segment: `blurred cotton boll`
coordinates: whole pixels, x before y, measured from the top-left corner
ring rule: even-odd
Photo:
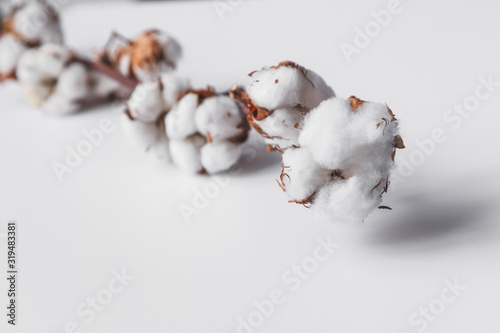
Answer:
[[[116,33],[113,34],[104,49],[98,53],[99,61],[109,64],[123,75],[144,82],[154,80],[163,74],[176,68],[178,60],[181,58],[182,52],[180,44],[172,37],[163,31],[157,30],[149,30],[130,40]]]
[[[8,14],[2,18],[0,36],[0,81],[7,79],[16,77],[15,71],[19,58],[27,49],[49,43],[61,43],[63,39],[58,13],[46,1],[13,1],[8,10]]]
[[[33,105],[52,115],[62,115],[78,111],[88,105],[109,101],[111,96],[122,96],[127,89],[103,74],[90,67],[88,63],[77,56],[68,48],[59,44],[45,44],[40,47],[28,50],[21,56],[17,69],[18,79],[29,102]]]

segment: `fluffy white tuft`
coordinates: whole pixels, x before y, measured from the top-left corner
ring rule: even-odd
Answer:
[[[219,142],[236,137],[242,134],[243,130],[241,127],[243,121],[245,121],[244,116],[236,102],[228,96],[215,96],[206,99],[197,109],[194,118],[198,132],[205,135],[209,135],[214,142]]]
[[[194,93],[188,93],[175,105],[167,115],[165,119],[166,132],[168,137],[172,139],[183,139],[193,134],[197,133],[194,117],[198,104],[198,95]]]
[[[201,149],[206,144],[206,140],[203,136],[199,135],[194,135],[188,138],[177,140],[170,140],[170,151],[173,162],[180,168],[184,171],[188,173],[199,173],[203,171],[203,167],[201,161]]]
[[[224,171],[229,169],[236,164],[240,157],[242,149],[242,145],[233,143],[226,141],[216,142],[209,143],[203,146],[201,150],[201,162],[203,166],[208,173],[216,173]]]
[[[164,109],[164,103],[160,85],[157,79],[154,81],[150,81],[139,84],[134,90],[127,104],[132,117],[142,122],[148,123],[157,121],[158,118],[162,113]]]

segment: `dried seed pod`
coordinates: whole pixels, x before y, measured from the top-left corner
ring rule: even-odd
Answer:
[[[170,140],[171,152],[173,161],[183,169],[192,173],[215,173],[227,170],[237,163],[241,155],[242,145],[248,137],[249,126],[245,114],[246,108],[241,97],[244,93],[235,87],[229,92],[218,94],[211,88],[203,90],[189,90],[181,94],[178,102],[167,115],[165,119],[166,133]]]
[[[263,68],[262,70],[250,73],[252,81],[248,88],[249,122],[265,139],[271,149],[280,151],[298,145],[298,138],[300,131],[300,124],[309,111],[319,105],[322,101],[335,96],[334,92],[318,74],[290,61],[285,61],[276,66]]]
[[[100,61],[111,66],[126,76],[144,82],[154,80],[163,73],[170,71],[175,68],[182,52],[180,45],[176,40],[164,32],[157,30],[149,30],[142,33],[132,40],[130,40],[116,33],[113,34],[104,49],[97,54]]]
[[[150,81],[142,83],[137,86],[127,102],[127,108],[122,120],[122,127],[126,135],[133,146],[152,155],[161,161],[166,161],[170,160],[167,136],[166,137],[164,119],[175,103],[179,94],[189,88],[189,82],[185,79],[178,76],[172,73],[165,73],[160,78]]]
[[[49,114],[60,115],[75,112],[92,103],[99,101],[105,101],[112,95],[121,95],[126,94],[127,88],[112,80],[108,77],[90,67],[88,62],[83,61],[68,48],[62,45],[47,43],[38,48],[29,49],[21,56],[17,69],[18,78],[30,104],[40,108]]]
[[[16,67],[20,57],[24,52],[30,48],[39,46],[48,43],[58,43],[62,42],[62,34],[58,14],[46,1],[39,1],[15,1],[10,8],[7,17],[2,17],[0,29],[0,82],[7,79],[16,78]],[[33,17],[44,18],[43,24],[38,21],[33,23]]]

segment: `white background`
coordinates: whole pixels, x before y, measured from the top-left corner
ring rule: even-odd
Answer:
[[[255,308],[252,302],[266,300],[273,289],[284,290],[286,301],[254,332],[418,332],[408,321],[411,314],[439,298],[448,281],[456,280],[467,287],[428,327],[426,332],[498,332],[500,300],[499,171],[500,86],[456,130],[442,118],[447,110],[473,94],[482,75],[500,81],[500,45],[497,1],[459,1],[401,0],[402,11],[348,64],[339,48],[341,42],[353,43],[356,27],[363,29],[372,19],[369,12],[387,8],[388,1],[324,1],[243,2],[220,19],[211,2],[155,3],[83,3],[68,5],[62,12],[67,44],[87,54],[104,43],[113,28],[128,36],[153,26],[170,32],[183,43],[185,56],[179,68],[198,88],[210,83],[219,89],[229,89],[234,82],[247,83],[247,72],[290,59],[320,73],[342,98],[353,94],[363,99],[387,102],[400,120],[407,149],[398,152],[398,161],[408,160],[418,148],[415,142],[429,138],[434,128],[443,128],[448,138],[403,182],[389,192],[384,202],[395,210],[374,212],[363,224],[347,225],[315,219],[307,209],[289,203],[274,181],[280,171],[280,157],[262,152],[231,177],[230,182],[188,226],[182,218],[178,206],[191,203],[195,189],[202,190],[211,178],[188,176],[171,166],[157,165],[141,153],[130,149],[119,128],[119,112],[104,107],[61,119],[48,117],[28,105],[15,81],[0,85],[0,193],[1,217],[0,232],[5,232],[7,220],[19,221],[19,293],[18,326],[9,327],[1,306],[1,332],[63,332],[68,322],[77,322],[80,332],[199,332],[210,333],[237,332],[238,317],[246,318]],[[52,161],[64,161],[67,145],[74,148],[84,137],[80,131],[96,128],[102,119],[110,118],[117,128],[60,184],[51,168]],[[293,293],[281,276],[314,253],[319,238],[330,237],[341,246]],[[89,297],[95,297],[122,267],[136,278],[89,323],[75,309]],[[0,304],[7,304],[6,283],[2,277]],[[5,267],[5,239],[0,239],[2,255],[2,272]]]

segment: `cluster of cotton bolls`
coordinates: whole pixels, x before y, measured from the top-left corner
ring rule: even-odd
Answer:
[[[79,58],[68,48],[60,44],[49,44],[26,51],[19,60],[17,71],[18,80],[29,102],[49,114],[56,115],[61,115],[77,111],[87,104],[105,100],[115,96],[125,96],[127,90],[118,82],[91,68],[87,62]]]
[[[289,196],[292,202],[306,205],[320,214],[339,221],[361,221],[376,208],[389,208],[381,205],[382,195],[388,190],[390,173],[394,163],[395,150],[404,147],[403,141],[399,135],[398,122],[391,110],[384,104],[363,101],[353,96],[346,100],[321,94],[320,91],[326,91],[324,81],[315,77],[315,82],[311,79],[310,86],[290,75],[287,82],[278,70],[284,66],[265,68],[262,72],[253,73],[253,78],[259,81],[249,88],[249,105],[256,105],[266,107],[267,118],[286,101],[290,100],[299,105],[319,104],[302,117],[290,112],[284,114],[280,133],[280,122],[272,122],[279,129],[269,134],[269,127],[262,127],[262,120],[258,124],[265,133],[264,138],[279,136],[283,161],[282,170],[278,184]],[[283,83],[287,89],[270,88],[270,82]],[[297,131],[289,135],[293,122],[297,122]],[[260,111],[254,106],[253,114],[249,114],[249,118],[254,118]],[[305,80],[312,72],[300,69]],[[282,138],[286,139],[292,143],[285,146]],[[316,95],[310,90],[320,88]],[[264,101],[263,96],[268,96],[269,101]],[[302,67],[288,66],[293,69]]]
[[[133,78],[139,81],[149,81],[154,80],[161,74],[176,68],[177,62],[180,58],[182,53],[180,44],[173,38],[163,31],[157,30],[149,30],[140,34],[131,41],[117,33],[113,33],[105,48],[97,54],[100,62],[108,64],[125,76]]]
[[[160,79],[140,84],[133,93],[128,103],[128,108],[124,119],[123,127],[133,144],[141,149],[151,153],[161,160],[172,160],[179,168],[189,173],[215,173],[227,170],[237,163],[242,153],[242,145],[248,137],[249,127],[245,114],[246,107],[240,98],[242,91],[235,86],[231,91],[224,93],[217,93],[211,88],[200,90],[188,89],[188,83],[174,74],[167,73],[162,75]]]
[[[227,170],[237,163],[242,153],[243,143],[248,139],[249,126],[245,115],[246,109],[240,98],[242,91],[235,85],[232,90],[226,93],[218,94],[211,88],[204,90],[188,90],[181,95],[178,102],[167,115],[165,119],[166,133],[169,139],[170,152],[173,162],[183,170],[192,173],[215,173]]]
[[[21,55],[28,49],[39,46],[46,43],[58,43],[62,42],[62,34],[59,19],[57,12],[44,1],[28,0],[18,0],[12,1],[8,9],[8,13],[5,17],[1,17],[0,38],[0,82],[8,79],[12,79],[16,78],[16,67]]]

